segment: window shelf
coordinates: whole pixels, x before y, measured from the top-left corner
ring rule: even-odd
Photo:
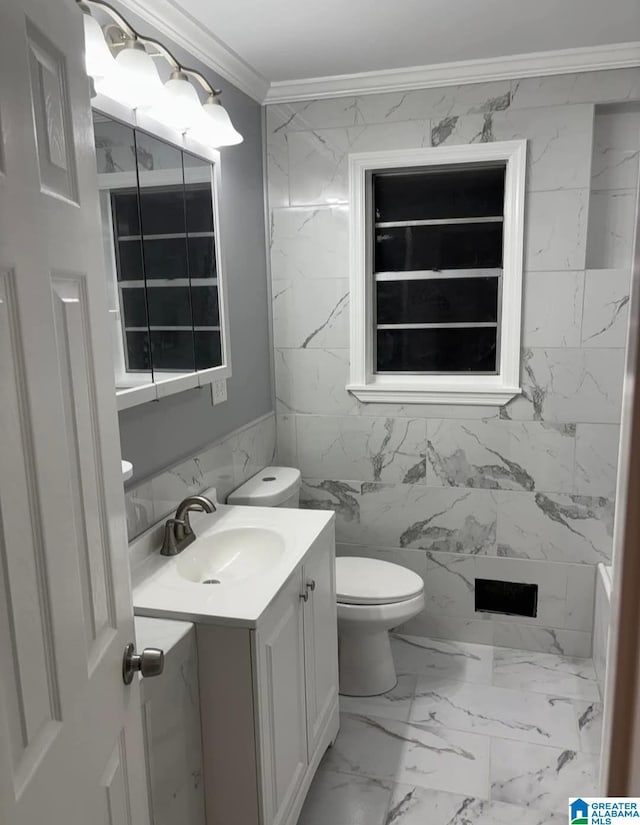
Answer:
[[[387,281],[421,280],[434,279],[467,278],[478,277],[476,278],[498,277],[502,277],[502,269],[482,269],[441,270],[427,270],[417,271],[413,270],[403,271],[376,272],[374,275],[375,280],[380,282]]]
[[[140,327],[134,326],[125,326],[125,332],[163,332],[161,331],[180,332],[205,331],[210,332],[220,332],[220,326],[195,326],[190,323],[182,325],[153,325]]]
[[[460,328],[464,329],[469,328],[495,328],[498,326],[497,322],[427,322],[421,323],[376,324],[376,328],[380,330],[423,329],[453,329]]]
[[[118,281],[119,287],[130,289],[135,288],[164,288],[192,286],[218,286],[218,278],[199,278],[179,277],[181,278],[165,279],[158,278],[147,281],[141,280]]]
[[[413,220],[397,221],[375,222],[375,228],[393,228],[448,225],[489,223],[503,223],[503,215],[498,216],[471,217],[465,218],[451,218],[433,219]]]
[[[151,241],[171,239],[190,238],[214,237],[214,231],[197,231],[192,232],[188,231],[186,232],[155,234],[133,235],[121,235],[117,236],[117,240],[122,242],[137,241]]]

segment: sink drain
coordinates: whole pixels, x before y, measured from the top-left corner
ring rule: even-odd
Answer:
[[[204,580],[200,583],[212,585],[215,584],[220,584],[221,582],[220,580],[213,578],[208,579]]]

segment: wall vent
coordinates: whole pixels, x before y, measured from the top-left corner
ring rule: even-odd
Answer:
[[[537,617],[538,584],[511,582],[475,578],[475,611],[479,612],[530,617]]]

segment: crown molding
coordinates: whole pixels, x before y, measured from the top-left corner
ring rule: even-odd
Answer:
[[[269,88],[269,81],[192,16],[175,6],[171,0],[120,0],[121,5],[135,14],[161,32],[223,78],[259,103],[263,103]]]
[[[264,102],[275,103],[399,91],[529,77],[635,67],[640,65],[640,42],[627,43],[569,49],[446,63],[382,71],[356,73],[287,81],[277,81],[270,84]]]
[[[640,66],[640,42],[632,42],[427,65],[423,66],[283,81],[269,81],[197,20],[174,4],[173,0],[120,0],[120,4],[150,24],[230,83],[259,103],[275,103],[399,91],[530,77],[634,67]]]

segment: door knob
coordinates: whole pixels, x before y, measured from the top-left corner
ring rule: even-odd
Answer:
[[[308,590],[315,591],[316,585],[316,581],[312,579],[307,582],[306,586]]]
[[[129,642],[124,649],[122,672],[123,681],[127,685],[131,684],[135,672],[140,672],[141,676],[145,678],[152,677],[159,675],[163,672],[164,666],[164,652],[157,648],[145,648],[141,654],[136,654],[134,644]]]

